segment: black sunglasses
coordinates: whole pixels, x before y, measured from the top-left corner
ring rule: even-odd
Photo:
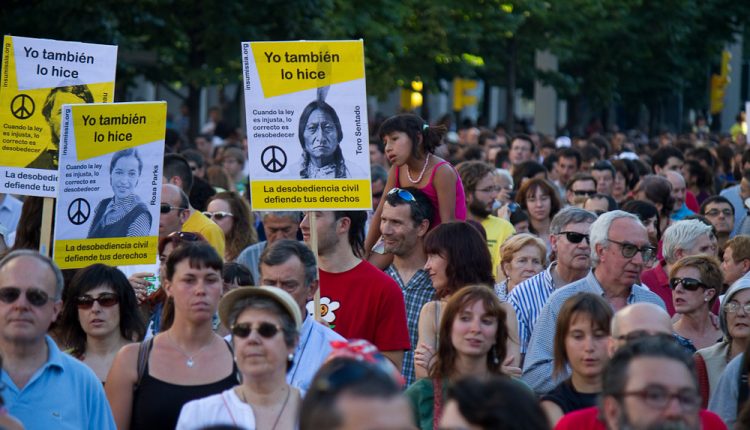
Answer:
[[[680,283],[683,287],[683,288],[689,291],[695,291],[699,288],[709,288],[706,284],[696,279],[692,278],[671,278],[669,281],[669,285],[672,290],[675,290]]]
[[[571,243],[576,244],[580,243],[584,238],[589,245],[590,243],[590,238],[588,234],[584,234],[576,232],[564,231],[559,233],[559,235],[565,235],[567,240]]]
[[[416,200],[414,196],[408,191],[400,188],[392,188],[388,193],[389,196],[396,194],[398,197],[405,201],[410,202],[415,202]]]
[[[163,203],[160,206],[160,211],[162,214],[166,214],[176,209],[179,210],[186,210],[189,208],[178,207]]]
[[[50,299],[49,295],[46,292],[36,288],[30,288],[25,290],[25,296],[27,301],[32,305],[36,307],[43,307]],[[0,289],[0,301],[1,301],[7,304],[12,304],[20,297],[22,290],[17,287],[4,287]]]
[[[633,244],[622,242],[615,241],[607,238],[607,241],[614,243],[620,246],[622,256],[626,258],[632,258],[639,252],[640,252],[645,263],[654,259],[656,255],[656,248],[652,246],[646,245],[639,247]]]
[[[190,242],[203,240],[201,236],[196,233],[190,232],[179,231],[170,233],[167,237],[173,240],[177,240],[186,241]]]
[[[574,195],[579,196],[591,196],[595,194],[596,194],[596,191],[594,189],[593,191],[589,190],[573,190]]]
[[[256,330],[259,335],[264,338],[269,339],[275,336],[281,329],[279,326],[269,322],[262,322],[254,328],[250,323],[242,323],[234,324],[231,328],[232,335],[241,338],[247,338],[251,334],[253,330]]]
[[[110,307],[115,305],[119,303],[119,298],[116,294],[110,293],[104,293],[95,298],[88,295],[80,296],[76,298],[76,304],[78,308],[82,310],[87,310],[92,308],[95,302],[98,303],[102,307]]]

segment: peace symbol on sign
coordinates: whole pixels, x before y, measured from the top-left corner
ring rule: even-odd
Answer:
[[[68,217],[71,223],[75,225],[80,225],[86,222],[90,215],[90,206],[86,199],[81,198],[77,198],[71,202],[68,208]]]
[[[263,150],[261,156],[261,161],[264,168],[268,171],[274,173],[281,171],[287,165],[287,157],[285,152],[279,146],[271,145]]]
[[[19,119],[23,120],[29,118],[34,113],[35,109],[35,104],[32,98],[25,94],[19,94],[12,99],[11,104],[11,112],[13,116]]]

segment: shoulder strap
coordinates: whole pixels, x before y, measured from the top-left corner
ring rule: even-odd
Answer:
[[[140,343],[139,348],[137,364],[137,372],[138,376],[136,382],[134,386],[134,391],[137,390],[140,384],[146,368],[148,362],[148,358],[153,345],[154,338],[152,338],[145,340]]]
[[[737,404],[737,411],[740,411],[746,402],[750,393],[750,388],[748,385],[748,378],[747,361],[748,357],[744,354],[743,355],[739,376],[739,380]]]
[[[238,384],[242,384],[242,375],[237,366],[236,361],[235,359],[234,361],[234,355],[233,348],[231,342],[230,342],[225,339],[223,339],[227,346],[233,359],[232,361],[233,369],[233,374],[234,374]]]
[[[437,351],[439,339],[439,332],[441,311],[440,307],[441,303],[441,301],[439,298],[436,302],[434,312],[435,310],[435,348]]]
[[[442,386],[441,381],[437,378],[433,378],[432,380],[434,400],[433,411],[433,429],[438,430],[439,426],[439,422],[442,414]]]
[[[434,177],[439,167],[445,164],[449,164],[449,162],[444,160],[444,161],[438,163],[434,166],[430,176],[429,183],[432,183]]]

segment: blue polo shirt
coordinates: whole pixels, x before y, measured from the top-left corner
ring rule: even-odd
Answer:
[[[1,378],[5,388],[1,393],[10,414],[20,420],[27,429],[116,429],[112,413],[101,383],[92,371],[84,364],[69,355],[62,353],[50,337],[45,336],[49,352],[47,362],[37,370],[23,389],[19,389],[3,369]]]

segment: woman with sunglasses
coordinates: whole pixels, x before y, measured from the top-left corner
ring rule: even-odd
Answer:
[[[671,267],[669,285],[672,290],[672,298],[676,313],[679,317],[673,324],[673,329],[676,334],[690,340],[695,349],[707,348],[721,341],[722,335],[718,318],[711,313],[711,308],[723,284],[723,277],[718,260],[706,255],[696,255],[682,258]]]
[[[547,416],[551,427],[555,426],[562,416],[571,412],[596,405],[597,398],[602,389],[601,377],[609,360],[608,350],[610,330],[610,324],[613,314],[611,306],[600,296],[588,293],[579,293],[565,301],[558,314],[553,344],[554,356],[553,378],[566,373],[566,366],[572,370],[571,376],[541,398],[541,406]]]
[[[483,285],[474,285],[465,287],[454,294],[446,305],[439,332],[440,341],[434,366],[430,369],[429,378],[418,380],[407,389],[406,394],[412,404],[416,425],[423,430],[430,430],[434,429],[442,414],[447,387],[465,377],[486,378],[493,375],[502,375],[502,361],[506,354],[506,344],[508,337],[508,329],[505,324],[506,314],[503,305],[492,290]]]
[[[298,412],[301,404],[301,392],[286,382],[286,373],[291,367],[302,320],[299,306],[289,294],[278,287],[244,287],[233,290],[224,296],[219,305],[219,314],[222,322],[231,328],[236,363],[242,376],[242,384],[209,397],[187,403],[182,410],[176,428],[180,430],[189,430],[224,425],[235,428],[292,430],[297,427]]]
[[[174,311],[170,320],[164,321],[159,334],[139,344],[133,344],[123,347],[115,358],[105,388],[117,426],[121,429],[143,429],[148,428],[171,429],[175,427],[181,407],[189,401],[219,393],[237,384],[239,375],[234,364],[231,345],[213,331],[213,317],[217,310],[222,288],[222,259],[208,243],[191,242],[181,244],[174,249],[165,263],[162,287],[173,303]]]
[[[69,348],[69,353],[90,367],[101,381],[105,381],[115,356],[121,347],[141,339],[145,330],[141,317],[138,312],[135,295],[124,274],[116,268],[100,264],[94,264],[78,271],[71,281],[67,289],[60,320],[60,331],[62,343]]]
[[[214,221],[221,229],[225,236],[225,249],[224,262],[234,261],[245,248],[258,242],[257,232],[254,226],[254,217],[246,200],[235,192],[221,192],[211,197],[208,201],[207,209],[203,214]]]
[[[715,394],[720,377],[729,362],[744,351],[750,346],[750,278],[739,278],[727,291],[723,298],[719,313],[719,321],[723,336],[721,342],[709,347],[698,350],[695,355],[696,371],[699,377],[699,387],[703,401],[702,407],[707,407],[709,401]]]
[[[440,225],[427,234],[424,241],[424,250],[428,257],[424,268],[428,273],[436,292],[436,300],[425,303],[420,312],[418,326],[418,341],[415,350],[415,373],[417,378],[425,378],[434,363],[435,353],[439,343],[439,328],[444,310],[450,297],[468,285],[482,284],[491,292],[494,284],[491,259],[487,246],[477,229],[464,222],[451,222]],[[514,309],[506,302],[502,304],[508,317],[506,322],[513,337],[503,349],[509,351],[514,360],[508,364],[517,366],[520,361],[520,348],[517,337],[517,322]]]

